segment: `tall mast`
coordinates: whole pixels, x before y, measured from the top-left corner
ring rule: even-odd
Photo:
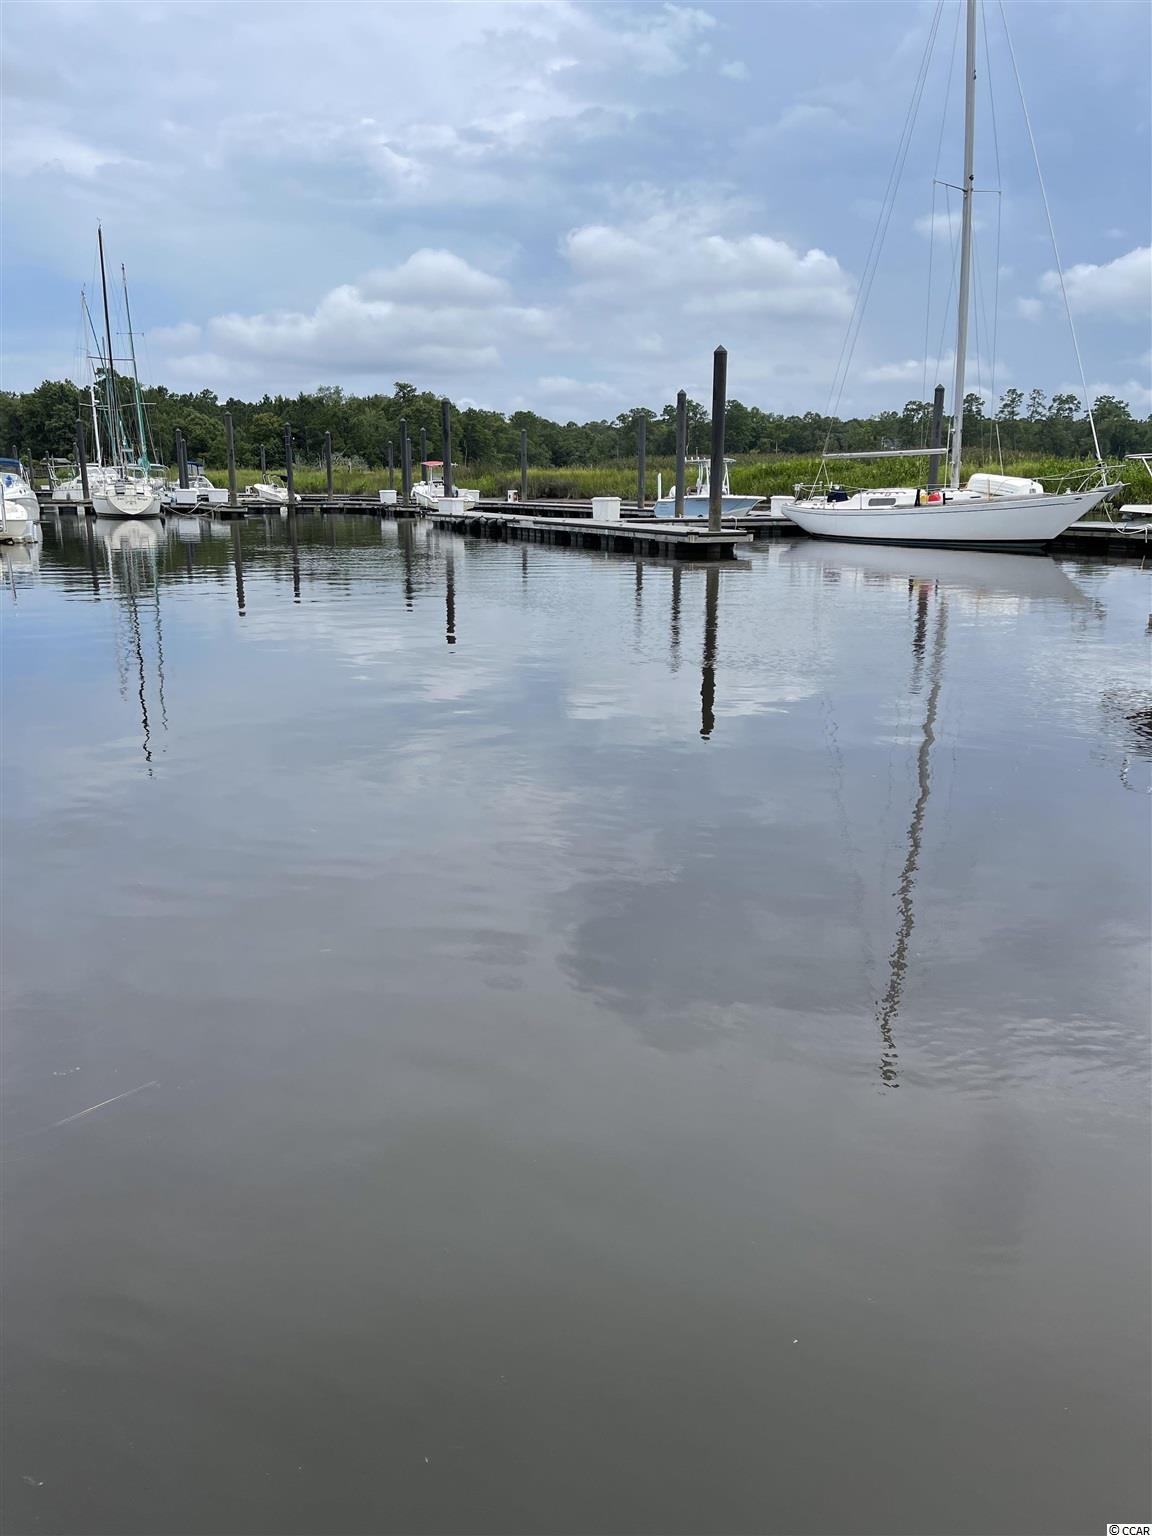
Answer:
[[[94,382],[94,373],[91,366],[92,360],[91,354],[87,352],[87,330],[91,330],[91,319],[87,304],[86,293],[82,287],[82,313],[85,330],[85,350],[89,364],[89,393],[93,428],[96,463],[97,467],[103,467],[102,449]]]
[[[116,429],[119,422],[118,397],[114,364],[102,232],[98,225],[98,243],[107,351],[106,361],[109,390],[110,432],[114,461],[122,465],[124,461],[123,447]]]
[[[965,108],[964,125],[964,162],[962,188],[962,211],[958,309],[953,396],[953,419],[950,474],[949,481],[951,488],[956,489],[960,483],[964,402],[966,348],[970,300],[973,176],[976,78],[976,0],[966,0]]]
[[[137,426],[140,450],[140,464],[146,468],[150,460],[147,444],[145,418],[138,374],[125,268],[122,263],[121,271],[132,368],[134,385]]]

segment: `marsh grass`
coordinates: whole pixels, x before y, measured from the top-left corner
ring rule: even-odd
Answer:
[[[529,498],[535,500],[589,499],[595,495],[616,495],[634,501],[636,493],[636,468],[625,461],[596,465],[530,469],[528,479]],[[730,471],[731,491],[740,494],[792,494],[795,486],[812,482],[821,463],[817,456],[757,457],[735,458]],[[912,483],[926,472],[926,460],[860,460],[845,462],[838,467],[845,483],[862,489],[898,483]],[[1050,482],[1092,471],[1092,461],[1048,457],[1005,458],[1004,472]],[[479,489],[482,496],[503,500],[508,489],[519,486],[518,468],[459,467],[456,477],[463,486]],[[334,469],[334,489],[339,494],[373,496],[389,482],[386,468],[351,469]],[[1138,465],[1125,465],[1125,501],[1152,504],[1152,476]],[[647,462],[646,493],[650,501],[656,497],[658,473],[666,493],[671,489],[675,467],[673,458],[653,457]],[[321,494],[327,487],[323,469],[302,466],[294,469],[294,485],[302,494]],[[975,456],[965,462],[965,476],[983,469],[998,472],[1000,466]],[[238,468],[236,477],[241,488],[260,479],[258,468]],[[218,485],[224,480],[218,468],[212,471]],[[399,489],[400,478],[397,470],[393,483]]]

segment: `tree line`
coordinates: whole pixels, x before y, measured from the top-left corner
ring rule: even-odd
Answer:
[[[238,463],[254,467],[263,447],[269,466],[283,463],[284,430],[290,425],[295,456],[303,463],[319,463],[325,432],[331,432],[334,457],[356,466],[377,467],[387,463],[390,444],[398,464],[399,422],[404,417],[416,453],[423,428],[430,456],[440,457],[441,397],[399,381],[392,392],[358,396],[328,385],[292,397],[265,395],[258,401],[220,400],[211,390],[183,394],[158,385],[144,390],[153,454],[158,462],[175,463],[175,430],[184,431],[190,458],[219,469],[226,461],[224,413],[232,413]],[[657,457],[675,452],[675,405],[669,402],[660,412],[639,406],[607,420],[557,422],[531,411],[501,412],[452,405],[453,455],[458,464],[508,468],[518,462],[520,431],[527,430],[532,465],[543,468],[603,464],[635,455],[639,421],[645,420],[648,452]],[[894,447],[921,447],[928,442],[931,403],[912,399],[900,410],[842,419],[810,411],[799,415],[769,412],[733,399],[727,407],[726,440],[729,454],[788,455]],[[991,414],[978,393],[966,396],[966,446],[972,454],[1091,458],[1094,452],[1088,419],[1077,395],[1008,388]],[[76,420],[89,417],[88,397],[71,382],[47,380],[27,392],[0,392],[0,450],[36,460],[73,457]],[[1136,418],[1125,401],[1103,394],[1092,403],[1101,451],[1107,460],[1152,447],[1152,417]],[[706,406],[689,400],[689,452],[708,451],[710,422]],[[119,380],[127,408],[129,383]],[[90,421],[87,452],[94,452]]]

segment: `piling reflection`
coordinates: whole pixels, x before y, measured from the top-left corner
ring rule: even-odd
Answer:
[[[244,617],[246,613],[241,524],[239,518],[231,522],[231,535],[237,609],[239,617]]]
[[[454,554],[450,548],[445,551],[445,573],[446,639],[449,646],[456,645],[455,563]]]
[[[716,671],[716,652],[718,621],[718,607],[720,572],[716,565],[710,565],[705,574],[705,613],[700,696],[701,702],[701,717],[700,736],[706,740],[710,738],[715,727]]]
[[[672,568],[671,579],[670,629],[670,665],[673,672],[678,671],[681,663],[681,607],[682,567],[677,564]]]

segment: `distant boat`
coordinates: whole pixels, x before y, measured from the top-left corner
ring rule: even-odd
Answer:
[[[7,543],[24,542],[35,538],[40,516],[39,502],[23,466],[17,458],[0,458],[0,541]]]
[[[437,510],[440,500],[444,499],[446,494],[443,476],[443,461],[428,460],[421,464],[421,471],[429,471],[428,478],[423,478],[412,486],[412,500],[422,508],[433,511]],[[461,499],[468,505],[474,505],[480,498],[479,489],[467,489],[454,485],[452,494],[456,499]]]
[[[187,468],[188,487],[181,487],[178,482],[166,482],[162,498],[164,506],[175,508],[191,508],[203,503],[209,505],[225,505],[228,500],[228,491],[224,488],[219,488],[205,475],[199,462],[189,461]]]
[[[695,487],[684,496],[684,518],[707,518],[710,510],[710,460],[705,457],[693,457],[686,460],[686,465],[696,469]],[[741,515],[752,511],[763,498],[755,495],[748,496],[734,495],[730,492],[729,471],[730,459],[725,459],[721,496],[722,515]],[[660,496],[655,504],[653,515],[657,517],[675,516],[675,494]]]
[[[251,501],[270,502],[287,505],[288,501],[288,490],[286,476],[274,474],[266,479],[246,487],[241,494],[242,499]]]
[[[911,456],[930,457],[937,464],[944,449],[891,449],[868,453],[825,454],[818,485],[796,488],[796,499],[787,513],[803,531],[817,537],[870,542],[996,548],[1041,547],[1121,488],[1106,482],[1103,464],[1081,477],[1076,489],[1050,493],[1039,481],[1000,474],[973,474],[965,488],[960,487],[964,414],[965,368],[970,300],[973,234],[972,214],[977,34],[976,0],[966,0],[964,158],[952,424],[947,487],[937,486],[930,470],[928,486],[852,489],[833,483],[824,466],[828,460]]]
[[[96,401],[95,381],[90,386],[97,462],[88,469],[88,480],[93,508],[98,517],[115,520],[158,516],[160,512],[160,482],[153,476],[148,451],[144,411],[135,365],[134,342],[131,356],[138,441],[133,446],[122,417],[113,349],[102,230],[97,229],[106,351],[92,361],[100,363],[100,380],[106,416],[108,462],[104,463]],[[80,494],[69,499],[82,499],[82,482],[79,474],[68,489],[80,486]],[[83,312],[88,316],[86,301]]]

